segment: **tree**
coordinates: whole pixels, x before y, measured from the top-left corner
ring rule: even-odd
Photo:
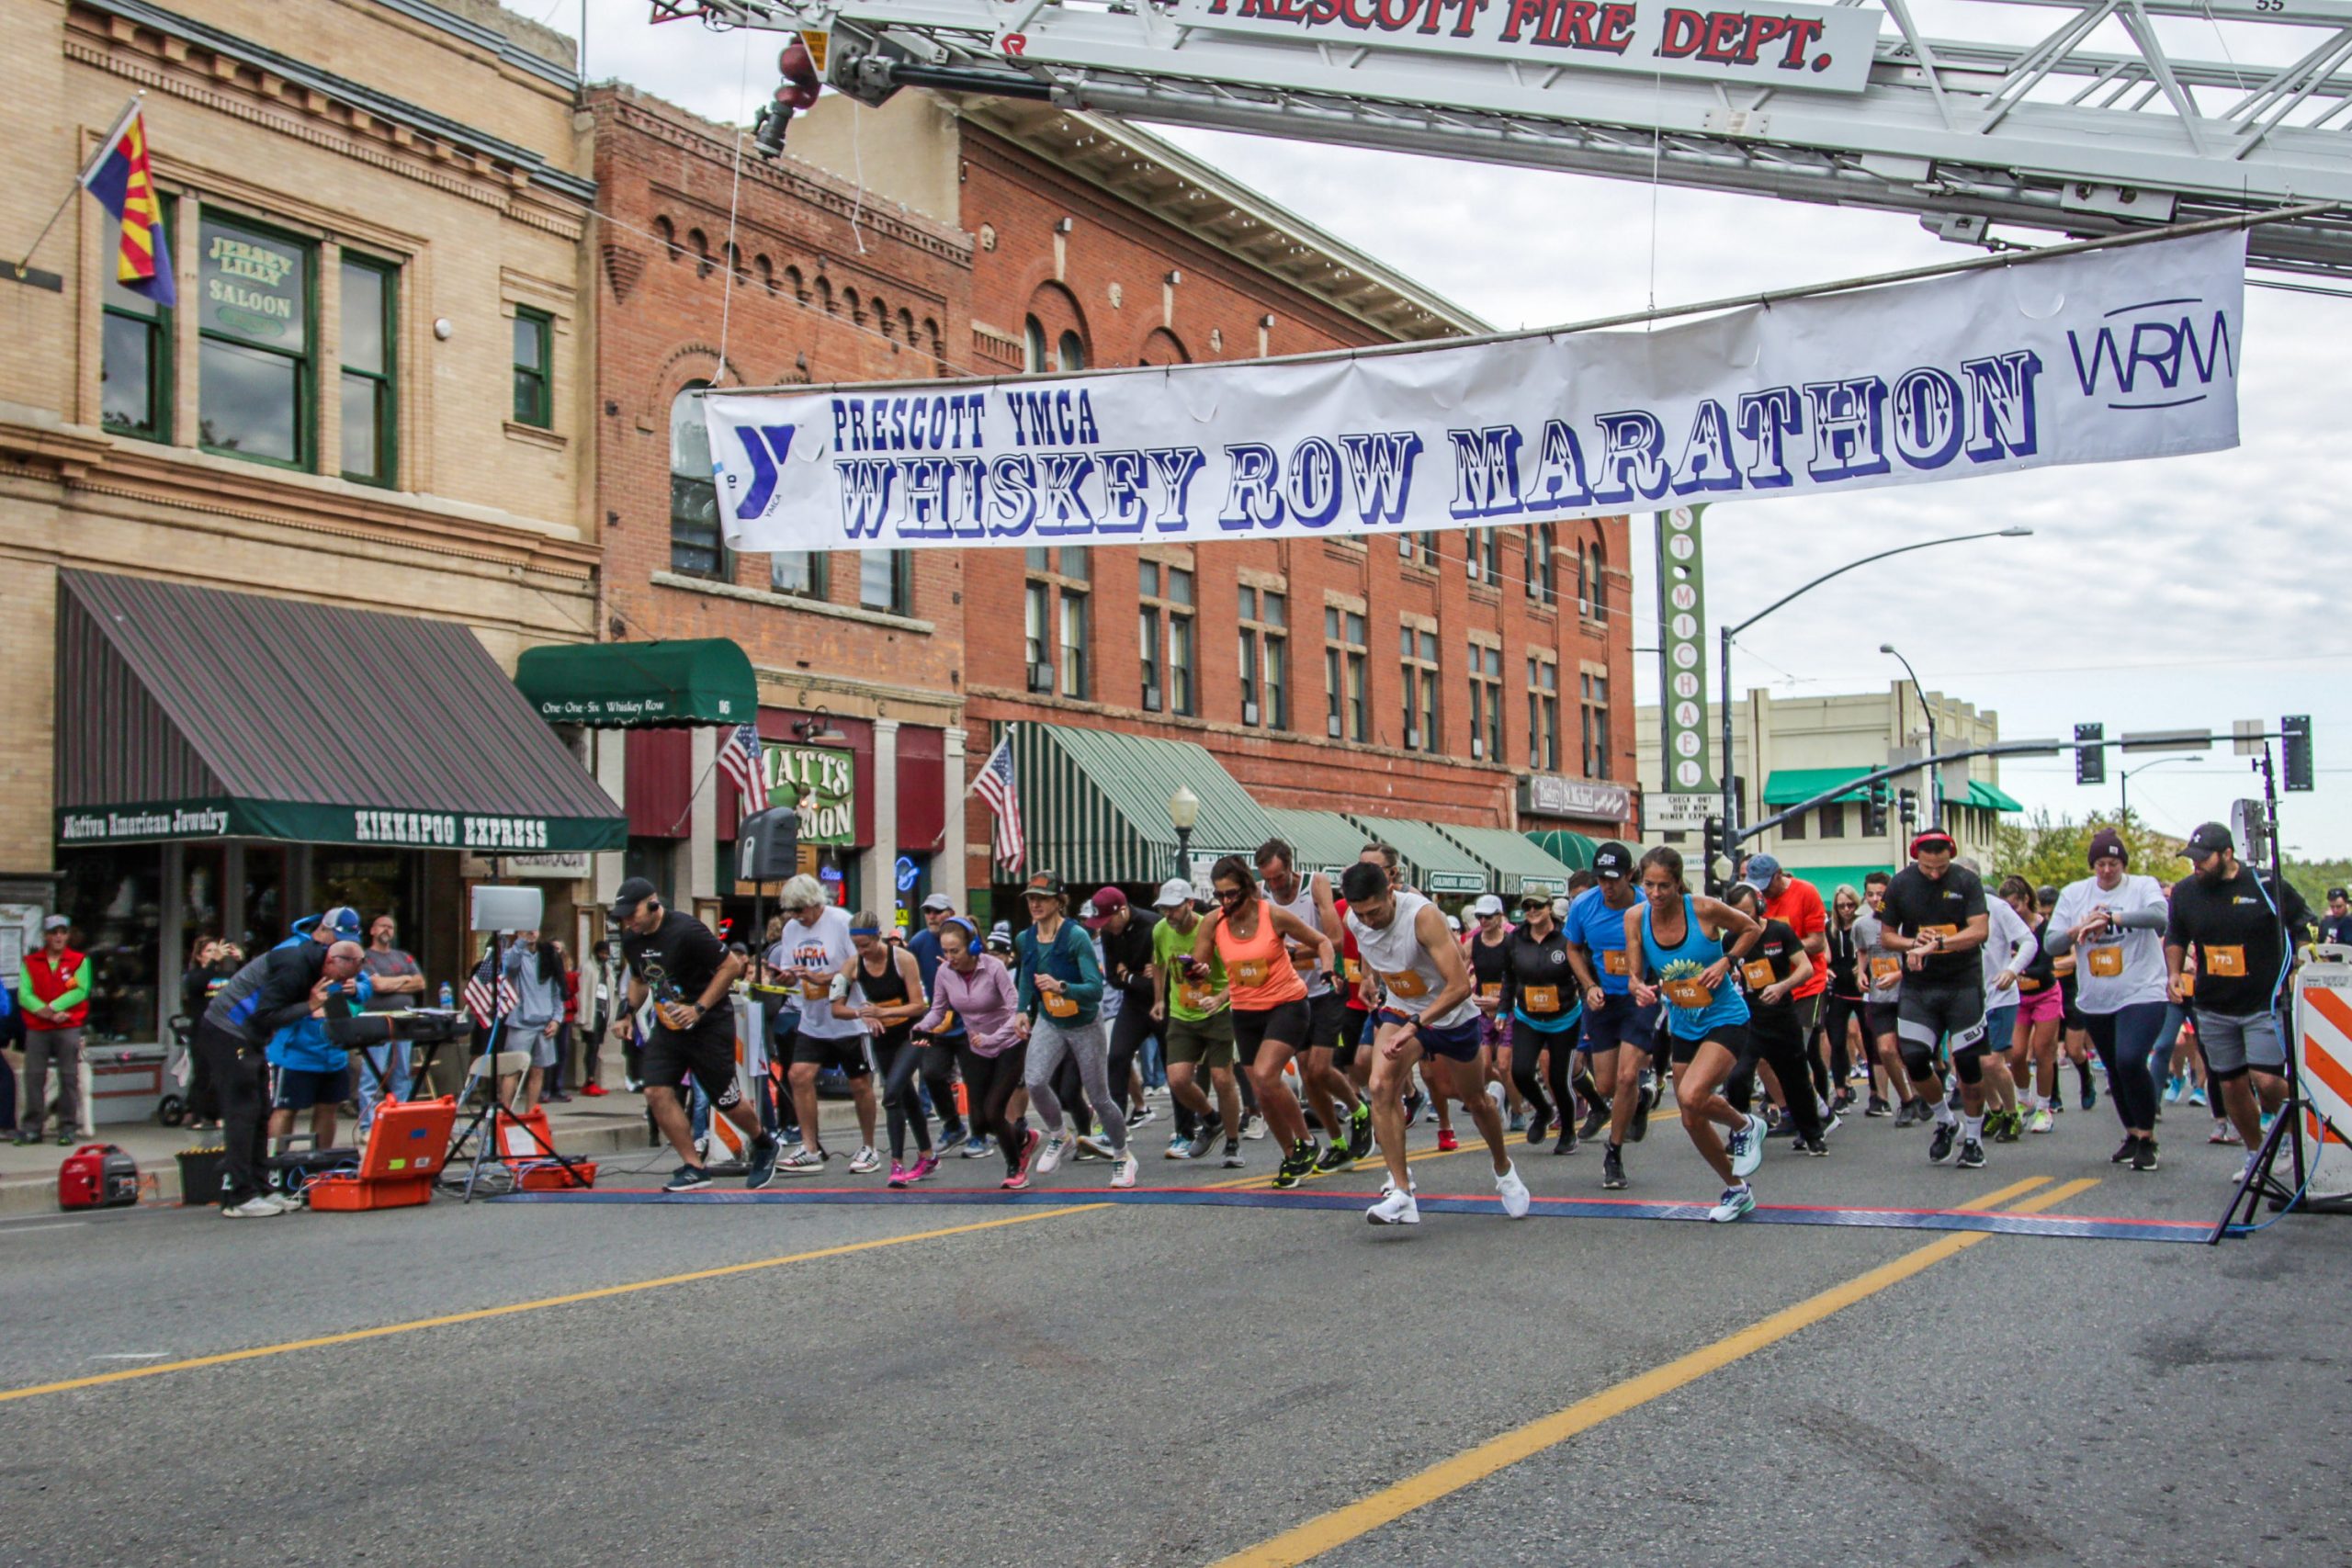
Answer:
[[[2178,855],[2184,840],[2151,829],[2133,813],[2095,814],[2079,825],[2065,818],[2053,820],[2045,809],[2024,827],[2004,821],[1996,830],[1994,870],[1998,875],[2018,874],[2037,886],[2064,886],[2090,874],[2086,855],[2089,839],[2101,829],[2112,828],[2120,833],[2130,854],[2129,869],[2169,884],[2185,874],[2187,866]]]

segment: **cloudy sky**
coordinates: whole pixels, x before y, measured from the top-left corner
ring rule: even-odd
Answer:
[[[1892,545],[2018,524],[2035,536],[1956,545],[1863,570],[1817,591],[1747,634],[1736,674],[1787,696],[1871,689],[1900,674],[1880,644],[1899,646],[1928,688],[1998,711],[2005,739],[2070,735],[2075,722],[2103,721],[2108,733],[2206,727],[2226,734],[2233,719],[2313,716],[2320,790],[2287,799],[2284,840],[2312,857],[2352,855],[2352,698],[2327,670],[2352,661],[2352,635],[2333,605],[2352,581],[2352,529],[2336,520],[2349,472],[2335,446],[2349,386],[2340,350],[2352,335],[2352,301],[2249,288],[2241,387],[2242,446],[2226,454],[2056,470],[1841,496],[1717,505],[1707,514],[1710,608],[1741,619],[1812,575]],[[1242,182],[1502,327],[1531,327],[1954,259],[1970,253],[1929,237],[1911,219],[1218,133],[1164,133]],[[648,28],[643,0],[586,0],[589,74],[620,77],[715,118],[743,117],[771,85],[759,80],[766,50],[684,23]],[[2157,827],[2179,833],[2259,789],[2226,745],[2197,762],[2171,761],[2132,781],[2132,805]],[[2115,806],[2116,754],[2105,789],[2077,789],[2071,757],[2011,761],[2002,783],[2030,806],[2073,817]],[[1645,520],[1637,520],[1635,602],[1648,646],[1655,602]],[[580,25],[580,0],[508,2],[570,32]],[[1655,658],[1637,659],[1645,701],[1656,694]]]

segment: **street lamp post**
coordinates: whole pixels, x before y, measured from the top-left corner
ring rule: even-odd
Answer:
[[[1927,754],[1931,759],[1937,755],[1938,750],[1934,714],[1907,660],[1892,644],[1881,644],[1881,653],[1894,656],[1905,669],[1914,693],[1922,706],[1927,733]],[[1940,768],[1931,765],[1929,769],[1931,795],[1930,828],[1940,829],[1943,795]]]
[[[1855,569],[1905,553],[1935,547],[1985,538],[2030,536],[2034,530],[2021,525],[1946,537],[1910,544],[1861,558],[1813,579],[1738,624],[1724,626],[1720,634],[1721,771],[1724,821],[1728,831],[1737,826],[1737,804],[1734,789],[1731,649],[1736,637],[1815,587]]]
[[[1186,786],[1180,784],[1167,801],[1168,815],[1178,840],[1176,875],[1179,880],[1189,880],[1189,841],[1197,820],[1200,803],[1198,797]]]
[[[2202,763],[2207,758],[2200,754],[2182,757],[2167,757],[2155,760],[2134,768],[2121,771],[2119,775],[2120,797],[2120,816],[2128,818],[2128,784],[2131,777],[2137,773],[2172,763]]]

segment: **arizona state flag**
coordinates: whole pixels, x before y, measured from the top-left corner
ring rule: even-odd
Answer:
[[[161,199],[153,187],[141,108],[135,101],[116,127],[105,147],[85,170],[80,183],[121,225],[116,277],[126,288],[167,307],[175,304],[175,287],[164,234]]]

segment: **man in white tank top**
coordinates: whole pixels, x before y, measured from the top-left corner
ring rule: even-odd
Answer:
[[[1402,1090],[1419,1062],[1433,1093],[1463,1100],[1488,1146],[1504,1213],[1514,1219],[1527,1214],[1531,1197],[1507,1154],[1502,1115],[1473,1077],[1458,1082],[1455,1075],[1477,1071],[1481,1016],[1472,998],[1473,984],[1462,950],[1450,937],[1438,908],[1416,893],[1392,889],[1382,867],[1359,862],[1343,874],[1342,890],[1350,906],[1344,918],[1363,962],[1363,998],[1374,1015],[1372,1090],[1375,1131],[1389,1179],[1380,1201],[1366,1212],[1370,1224],[1418,1224],[1419,1216],[1405,1156],[1406,1125]]]
[[[1331,974],[1317,966],[1314,953],[1293,942],[1290,956],[1306,986],[1311,1027],[1298,1056],[1301,1084],[1309,1104],[1329,1136],[1327,1145],[1317,1162],[1317,1175],[1350,1168],[1372,1152],[1374,1134],[1369,1104],[1360,1100],[1336,1056],[1346,1005]],[[1271,839],[1256,851],[1255,863],[1265,894],[1272,904],[1329,937],[1338,951],[1343,931],[1327,876],[1317,872],[1302,877],[1295,868],[1295,852],[1285,840]]]

